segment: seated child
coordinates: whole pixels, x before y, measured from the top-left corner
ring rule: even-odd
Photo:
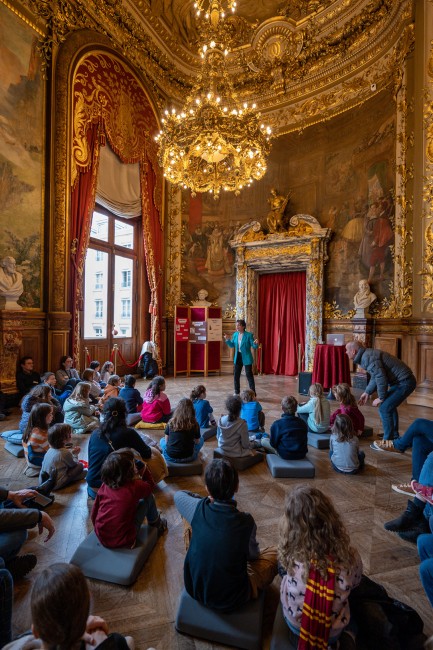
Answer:
[[[100,398],[98,404],[100,408],[103,408],[104,404],[108,399],[113,398],[118,398],[121,388],[121,380],[119,376],[113,373],[108,379],[107,385],[104,389],[103,394]]]
[[[298,403],[295,397],[291,396],[287,396],[282,399],[281,404],[283,413],[280,419],[275,421],[272,425],[270,431],[270,438],[265,434],[261,439],[261,444],[265,449],[271,453],[275,453],[285,460],[298,460],[304,458],[308,451],[308,431],[307,424],[300,418],[296,416],[296,411]]]
[[[72,650],[78,648],[97,648],[109,650],[134,650],[134,643],[132,637],[125,637],[117,633],[110,633],[106,621],[98,616],[89,615],[91,600],[88,583],[80,568],[67,563],[55,563],[42,570],[37,576],[33,586],[30,602],[32,623],[30,631],[6,646],[4,650],[21,650],[33,648],[61,648],[65,650]]]
[[[94,371],[94,378],[100,385],[101,380],[100,367],[100,362],[96,360],[94,360],[90,362],[89,367],[91,369]]]
[[[97,493],[91,516],[95,532],[102,545],[108,548],[134,548],[138,533],[145,517],[147,518],[148,524],[157,528],[158,535],[162,535],[167,528],[167,521],[159,515],[152,492],[155,485],[149,470],[143,462],[136,461],[136,457],[131,449],[123,448],[109,454],[103,464],[101,472],[102,484]]]
[[[282,579],[280,591],[281,604],[285,621],[289,627],[291,644],[297,648],[302,627],[302,638],[308,644],[304,647],[325,648],[337,641],[350,621],[349,599],[350,591],[360,584],[362,573],[362,562],[358,552],[350,543],[350,539],[341,519],[329,498],[316,488],[305,485],[296,487],[287,494],[284,514],[281,519],[278,552],[278,558]],[[312,592],[308,581],[314,581],[326,594],[326,598]],[[356,647],[353,639],[350,647]]]
[[[213,410],[209,402],[206,398],[206,389],[204,385],[198,385],[191,391],[190,398],[193,403],[196,418],[198,422],[200,429],[210,429],[211,427],[216,429],[216,422],[213,414]]]
[[[255,392],[250,389],[244,389],[240,396],[242,400],[242,405],[240,417],[246,421],[249,432],[253,433],[264,432],[265,417],[261,405],[256,399]],[[260,434],[258,437],[261,438]]]
[[[323,433],[328,431],[330,426],[330,407],[329,402],[324,395],[322,385],[318,383],[315,383],[310,386],[309,392],[310,400],[305,404],[298,406],[297,412],[308,425],[308,429],[314,433]]]
[[[260,549],[256,537],[256,526],[252,515],[238,510],[234,496],[239,486],[238,472],[227,459],[215,459],[206,467],[205,482],[209,496],[205,498],[183,491],[176,492],[174,498],[177,509],[192,528],[191,542],[185,559],[184,572],[185,588],[189,595],[205,606],[220,611],[234,611],[251,599],[257,598],[258,592],[271,584],[277,572],[277,557],[275,548]]]
[[[42,385],[46,385],[49,386],[51,394],[55,404],[58,403],[62,407],[65,400],[71,393],[72,389],[70,388],[63,390],[56,389],[56,385],[57,381],[54,373],[50,371],[43,374],[41,378],[42,382]],[[23,407],[23,401],[20,408],[24,408]]]
[[[331,416],[330,421],[331,428],[333,425],[337,415],[342,414],[348,415],[352,421],[355,433],[359,437],[364,431],[365,420],[364,416],[358,407],[357,402],[350,389],[349,385],[345,383],[336,385],[332,388],[332,392],[339,403],[339,407],[334,412]]]
[[[128,426],[135,424],[141,420],[140,408],[143,403],[143,398],[140,392],[135,388],[136,378],[132,375],[126,375],[124,381],[124,387],[122,387],[119,393],[119,398],[123,399],[126,403],[127,417],[126,421]]]
[[[228,415],[222,415],[218,422],[217,435],[218,445],[222,450],[225,456],[230,457],[235,457],[250,456],[254,454],[252,449],[257,445],[249,440],[247,424],[240,416],[242,405],[241,397],[237,395],[230,395],[225,402],[225,407],[228,412]]]
[[[330,457],[332,466],[337,472],[349,474],[354,474],[364,467],[365,453],[359,450],[359,442],[354,430],[352,421],[348,415],[340,414],[335,419],[330,440]]]
[[[90,390],[89,397],[92,404],[97,404],[99,399],[103,393],[103,392],[99,383],[95,378],[95,371],[90,368],[86,368],[82,374],[82,381],[88,382],[90,385]]]
[[[51,404],[45,403],[37,403],[32,408],[26,428],[24,432],[22,442],[27,463],[27,468],[41,468],[43,459],[49,448],[48,437],[48,429],[53,419],[53,408]],[[30,471],[28,475],[34,475]]]
[[[158,376],[153,379],[145,393],[141,413],[141,417],[144,422],[154,423],[163,422],[167,423],[171,417],[171,409],[170,402],[167,396],[164,392],[165,386],[165,381],[163,377]]]
[[[104,388],[108,381],[109,377],[114,374],[114,364],[110,361],[106,361],[103,365],[101,370],[100,381],[100,382],[104,384]]]
[[[87,471],[81,462],[77,461],[76,457],[80,451],[80,447],[67,448],[67,444],[71,441],[72,430],[70,426],[66,424],[54,424],[48,431],[48,436],[49,448],[43,459],[40,476],[40,483],[42,483],[55,473],[56,478],[55,485],[52,489],[60,489],[68,485],[73,482],[81,480],[85,478]]]
[[[80,382],[75,388],[69,398],[67,398],[64,404],[65,424],[69,424],[72,428],[75,434],[80,434],[89,433],[99,426],[99,420],[96,414],[97,410],[95,406],[90,403],[89,395],[90,391],[90,384],[87,382]]]
[[[200,435],[200,428],[196,419],[193,403],[189,398],[182,398],[179,402],[172,416],[165,429],[165,438],[161,439],[160,446],[165,459],[174,462],[189,462],[197,459],[199,452],[205,442]]]

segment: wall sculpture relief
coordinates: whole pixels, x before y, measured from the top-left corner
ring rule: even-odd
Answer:
[[[26,308],[41,308],[41,243],[44,157],[44,88],[41,76],[41,63],[36,51],[37,33],[18,16],[0,2],[0,230],[3,234],[0,243],[0,257],[11,256],[16,260],[18,270],[24,277],[24,291],[19,304]]]
[[[234,255],[229,243],[235,231],[246,222],[259,221],[266,230],[272,192],[281,197],[291,196],[286,211],[286,218],[296,214],[310,214],[316,217],[322,227],[330,228],[333,234],[329,249],[329,260],[325,268],[325,301],[347,314],[353,307],[353,298],[361,279],[367,279],[378,300],[378,305],[390,295],[390,287],[394,274],[393,246],[394,238],[395,152],[395,104],[389,91],[383,91],[361,106],[327,122],[312,126],[300,134],[287,134],[275,141],[270,157],[266,176],[262,181],[244,190],[239,197],[223,195],[217,201],[206,195],[191,199],[188,192],[183,192],[181,207],[183,252],[181,289],[187,303],[192,301],[201,287],[208,291],[208,299],[224,307],[235,304]]]

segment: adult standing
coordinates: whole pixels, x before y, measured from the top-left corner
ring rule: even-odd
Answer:
[[[250,389],[255,392],[255,383],[252,369],[253,359],[251,349],[258,349],[258,339],[254,339],[252,332],[246,331],[246,321],[240,318],[236,322],[236,330],[232,336],[224,335],[225,343],[230,347],[235,349],[234,358],[234,388],[235,394],[240,395],[240,377],[243,365],[245,367],[245,371]]]
[[[363,347],[359,341],[351,341],[346,346],[347,357],[369,373],[370,380],[357,404],[364,405],[369,401],[371,395],[376,391],[378,396],[371,404],[378,407],[384,430],[384,441],[399,438],[397,408],[414,390],[416,386],[416,380],[410,368],[396,357],[380,350]]]

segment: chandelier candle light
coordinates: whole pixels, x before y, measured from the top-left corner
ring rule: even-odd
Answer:
[[[254,104],[242,103],[238,101],[226,68],[228,33],[225,29],[223,5],[222,0],[209,0],[209,8],[205,15],[204,33],[207,38],[200,50],[202,61],[202,70],[183,109],[178,112],[174,109],[165,111],[161,132],[155,137],[159,145],[159,161],[164,170],[164,175],[170,182],[178,184],[185,189],[190,188],[193,196],[198,192],[211,192],[217,200],[221,190],[234,191],[237,196],[242,188],[263,177],[266,171],[266,158],[270,150],[271,128],[262,122]],[[199,0],[194,5],[199,16],[206,0]],[[232,0],[227,0],[227,7],[234,12],[236,3]]]

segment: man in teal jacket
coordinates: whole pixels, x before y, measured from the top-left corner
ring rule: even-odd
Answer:
[[[240,377],[243,365],[245,365],[245,371],[250,389],[255,392],[255,383],[252,371],[253,358],[251,352],[251,348],[258,349],[258,339],[254,339],[252,333],[246,331],[246,322],[242,319],[236,320],[236,330],[232,337],[224,335],[224,339],[228,346],[235,349],[234,360],[234,388],[235,394],[240,394]]]

